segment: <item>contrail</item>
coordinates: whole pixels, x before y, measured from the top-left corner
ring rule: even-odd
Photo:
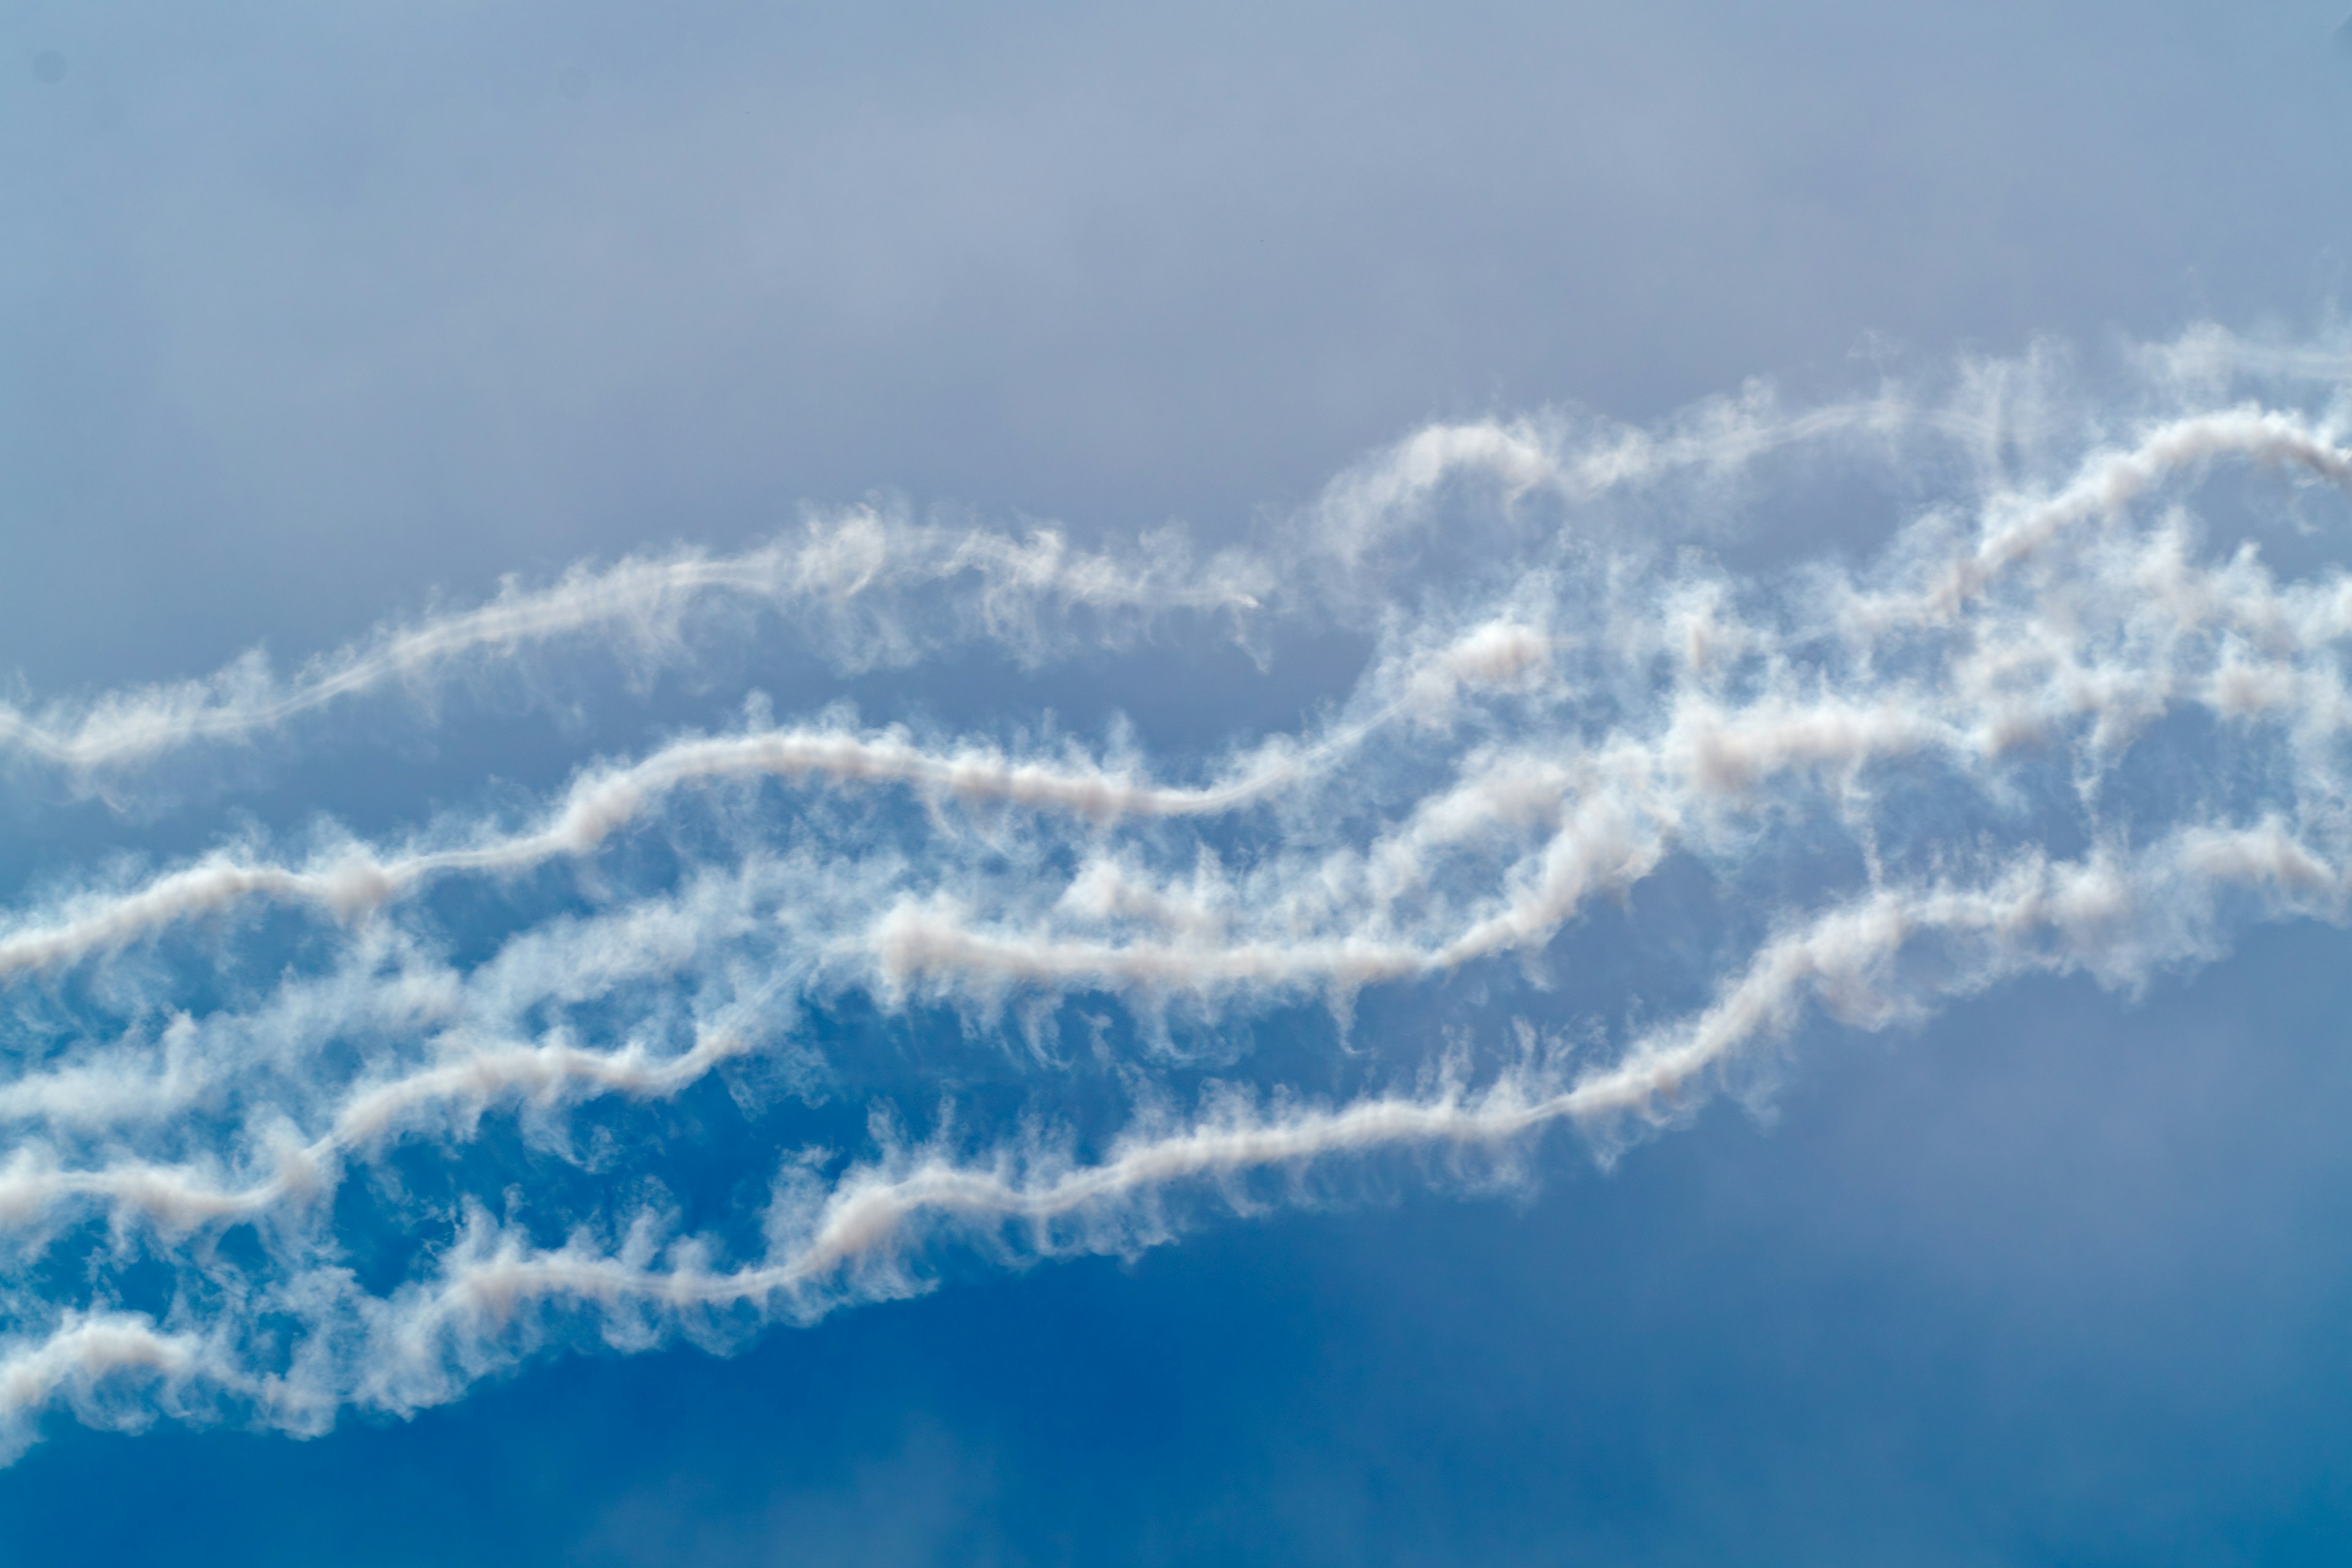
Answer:
[[[1127,1247],[1150,1237],[1156,1221],[1133,1203],[1174,1188],[1381,1151],[1502,1149],[1552,1124],[1680,1115],[1707,1073],[1748,1043],[1788,1032],[1809,1002],[1864,1027],[1885,1027],[1942,998],[1975,992],[2022,973],[2089,969],[2116,980],[2198,953],[2214,938],[2200,918],[2182,919],[2179,900],[2210,899],[2195,882],[2269,884],[2336,909],[2347,878],[2267,828],[2242,835],[2189,834],[2129,860],[2103,854],[2065,865],[2023,859],[1978,885],[1883,889],[1773,939],[1708,1008],[1639,1039],[1618,1064],[1569,1079],[1558,1065],[1514,1070],[1475,1090],[1455,1079],[1425,1092],[1380,1094],[1328,1108],[1228,1104],[1181,1128],[1148,1124],[1091,1163],[1005,1147],[978,1163],[920,1149],[847,1171],[821,1195],[782,1194],[768,1227],[785,1241],[778,1256],[739,1268],[714,1268],[689,1246],[659,1266],[649,1245],[609,1253],[579,1239],[551,1251],[510,1235],[480,1229],[446,1259],[438,1278],[359,1310],[337,1299],[320,1338],[363,1334],[368,1348],[347,1364],[309,1372],[341,1381],[269,1394],[309,1415],[349,1402],[403,1411],[463,1392],[450,1367],[496,1364],[515,1325],[551,1304],[677,1315],[751,1305],[763,1316],[803,1321],[842,1305],[920,1288],[906,1267],[912,1250],[942,1226],[1002,1244],[1011,1224],[1036,1253]],[[0,1361],[0,1432],[17,1426],[65,1388],[93,1389],[108,1380],[211,1381],[248,1404],[260,1384],[221,1355],[135,1318],[98,1324],[78,1315]],[[201,1194],[155,1173],[131,1169],[111,1179],[148,1192],[188,1226],[267,1203],[272,1194]],[[1956,941],[1970,960],[1931,986],[1898,979],[1890,963],[1906,945]]]
[[[1406,694],[1367,719],[1303,742],[1282,741],[1257,747],[1209,785],[1169,785],[1076,754],[1051,761],[1012,757],[999,748],[969,742],[946,750],[926,749],[903,726],[862,733],[837,725],[765,728],[739,734],[680,740],[634,764],[583,773],[540,827],[452,847],[387,854],[353,844],[303,868],[215,854],[125,892],[68,900],[63,908],[0,929],[0,976],[66,963],[132,942],[161,928],[256,899],[315,904],[345,920],[362,914],[442,876],[520,872],[558,858],[585,856],[678,788],[721,780],[769,776],[798,784],[816,777],[845,784],[907,785],[928,799],[1069,813],[1101,826],[1127,817],[1201,817],[1244,808],[1334,763],[1377,729],[1408,711],[1425,723],[1461,688],[1512,679],[1540,657],[1540,637],[1524,628],[1499,623],[1477,628],[1410,673]]]
[[[47,923],[0,934],[0,973],[70,960],[252,896],[314,902],[347,915],[398,896],[419,881],[453,872],[514,870],[591,850],[658,796],[688,783],[746,774],[908,784],[937,796],[1069,811],[1104,822],[1126,816],[1198,816],[1244,805],[1360,739],[1364,726],[1251,762],[1218,785],[1187,788],[1154,784],[1089,763],[1058,767],[968,744],[946,754],[923,750],[902,731],[865,737],[835,729],[796,728],[679,742],[635,765],[583,776],[542,829],[490,843],[389,857],[353,850],[331,866],[300,869],[215,858]],[[1988,511],[1977,540],[1913,590],[1848,589],[1838,614],[1847,628],[1883,637],[1891,627],[1953,617],[1960,605],[2074,526],[2120,511],[2169,475],[2222,455],[2304,469],[2339,486],[2352,482],[2352,455],[2289,414],[2240,409],[2167,422],[2129,450],[2099,453],[2057,494],[2030,501],[2008,497]],[[1820,702],[1736,722],[1721,722],[1696,744],[1702,782],[1727,783],[1776,772],[1791,758],[1852,762],[1944,739],[1884,701],[1876,713]],[[1412,689],[1510,678],[1536,664],[1545,653],[1539,635],[1500,622],[1472,632],[1415,675]],[[899,968],[929,966],[925,954],[956,943],[908,916],[887,939]],[[2316,635],[2326,641],[2352,612],[2352,597],[2343,598]],[[2013,710],[2004,725],[1980,729],[1980,739],[1998,744],[2021,721]],[[2273,607],[2252,602],[2238,617],[2249,625]],[[1367,956],[1368,974],[1393,972],[1389,961]]]
[[[2202,334],[2144,356],[2147,377],[2109,404],[1985,366],[1946,405],[1897,395],[1794,411],[1753,390],[1640,432],[1555,416],[1433,426],[1349,470],[1252,546],[1202,557],[1171,533],[1082,552],[1045,529],[1013,535],[849,512],[743,556],[641,558],[379,635],[279,681],[257,669],[10,720],[18,761],[91,779],[210,742],[248,744],[373,691],[431,688],[491,663],[610,647],[683,661],[717,637],[804,637],[845,668],[882,668],[979,638],[1026,658],[1121,642],[1176,615],[1241,627],[1334,616],[1373,634],[1360,677],[1294,731],[1190,752],[864,724],[844,710],[671,739],[632,758],[591,762],[530,812],[451,816],[366,843],[329,825],[286,842],[259,827],[192,861],[87,877],[0,918],[0,1452],[19,1450],[53,1408],[97,1425],[220,1419],[317,1433],[344,1410],[414,1411],[545,1349],[710,1342],[933,1285],[970,1263],[1157,1246],[1225,1206],[1316,1193],[1352,1162],[1403,1161],[1440,1183],[1529,1180],[1547,1129],[1570,1127],[1604,1159],[1721,1095],[1766,1093],[1790,1044],[1824,1027],[1888,1030],[2026,974],[2079,974],[2120,991],[2223,953],[2254,924],[2352,910],[2352,573],[2273,570],[2251,541],[2209,540],[2192,510],[2215,485],[2298,530],[2352,486],[2352,453],[2333,414],[2240,395],[2247,376],[2333,389],[2326,361]],[[1741,574],[1624,531],[1606,508],[1802,483],[1811,465],[1910,460],[1921,498],[1872,557]],[[647,1198],[686,1154],[770,1185],[768,1199]],[[1299,1019],[1320,1008],[1336,1033],[1322,1095],[1299,1095],[1270,1064],[1322,1048]],[[893,1130],[954,1084],[1020,1112],[943,1111],[924,1140]],[[348,1262],[357,1241],[399,1245],[391,1283],[362,1287]],[[872,1105],[875,1131],[849,1149],[824,1106]],[[1624,997],[1652,983],[1682,1003],[1633,1014]],[[2030,429],[2009,397],[2064,415]]]
[[[1617,1063],[1530,1107],[1512,1132],[1568,1117],[1588,1121],[1695,1097],[1709,1072],[1751,1042],[1787,1032],[1810,1002],[1853,1026],[1875,1028],[1922,1016],[1930,1001],[1976,993],[2021,973],[2087,971],[2111,984],[2130,984],[2161,966],[2198,956],[2217,945],[2216,897],[2232,889],[2254,893],[2270,914],[2339,918],[2352,871],[2273,819],[2246,827],[2193,826],[2136,853],[2107,847],[2072,862],[2023,853],[1979,881],[1881,888],[1770,938],[1707,1008],[1631,1041]],[[710,1030],[685,1053],[658,1058],[638,1044],[603,1053],[562,1043],[477,1048],[395,1079],[360,1086],[335,1109],[329,1131],[314,1142],[274,1150],[275,1173],[246,1188],[223,1189],[197,1170],[123,1161],[100,1171],[68,1172],[43,1163],[28,1146],[0,1168],[0,1229],[30,1226],[50,1206],[77,1198],[101,1199],[119,1222],[131,1213],[173,1235],[327,1195],[344,1157],[384,1137],[405,1113],[433,1102],[457,1102],[467,1121],[500,1100],[615,1092],[643,1097],[672,1094],[753,1047],[739,1036]],[[1931,988],[1900,983],[1885,968],[1902,950],[1934,943],[1961,956]]]
[[[916,523],[866,508],[811,521],[801,531],[738,555],[714,557],[689,551],[573,571],[546,588],[525,590],[512,584],[487,605],[383,630],[368,640],[315,659],[289,680],[278,680],[253,656],[205,679],[123,691],[34,714],[0,706],[0,748],[79,776],[141,764],[190,746],[251,740],[312,712],[382,689],[441,681],[476,662],[508,660],[572,639],[604,640],[655,663],[685,657],[684,629],[698,609],[727,600],[793,616],[803,630],[829,631],[846,665],[889,665],[915,659],[940,633],[938,616],[923,626],[901,621],[902,601],[929,587],[952,589],[944,617],[950,637],[992,640],[1034,656],[1051,643],[1054,618],[1076,611],[1147,617],[1182,613],[1247,615],[1267,589],[1260,565],[1231,551],[1197,564],[1179,541],[1163,534],[1124,554],[1076,549],[1052,528],[1017,535]]]
[[[251,742],[305,717],[388,689],[429,691],[462,674],[575,643],[610,647],[651,668],[692,659],[688,630],[702,612],[729,605],[772,613],[844,670],[905,667],[945,647],[988,642],[1032,662],[1070,647],[1117,646],[1171,616],[1221,617],[1241,631],[1257,616],[1378,600],[1383,583],[1364,563],[1368,542],[1415,526],[1433,496],[1468,477],[1484,478],[1513,499],[1540,493],[1572,503],[1694,474],[1724,477],[1784,448],[1853,437],[1974,433],[1979,422],[1951,410],[1919,409],[1900,395],[1790,413],[1758,389],[1705,405],[1664,431],[1526,419],[1434,426],[1339,478],[1268,543],[1196,555],[1179,532],[1164,529],[1116,547],[1087,551],[1048,525],[1016,532],[918,521],[871,505],[810,516],[800,530],[732,556],[687,550],[576,569],[541,589],[509,581],[490,602],[383,628],[366,639],[313,658],[288,679],[274,676],[257,650],[206,679],[117,691],[29,710],[0,703],[0,752],[90,784],[197,746]]]

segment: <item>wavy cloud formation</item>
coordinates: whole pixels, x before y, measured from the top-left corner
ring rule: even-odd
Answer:
[[[2093,399],[2044,361],[1969,367],[1942,399],[1902,391],[1794,413],[1756,390],[1644,433],[1555,416],[1427,429],[1344,476],[1254,543],[1202,555],[1171,532],[1098,548],[855,511],[740,557],[649,556],[407,625],[278,679],[261,668],[6,716],[17,763],[118,788],[194,746],[261,746],[383,689],[435,689],[494,665],[618,648],[638,662],[693,660],[712,639],[798,636],[846,668],[905,668],[982,639],[1034,663],[1316,620],[1376,634],[1356,681],[1294,733],[1155,756],[1138,728],[1101,741],[866,723],[845,709],[672,737],[633,758],[593,762],[531,811],[441,818],[382,842],[321,827],[21,898],[0,928],[10,1027],[0,1094],[0,1447],[20,1451],[48,1410],[131,1426],[162,1415],[322,1431],[344,1411],[412,1412],[550,1346],[734,1342],[765,1326],[926,1288],[958,1267],[1156,1245],[1213,1208],[1322,1199],[1368,1158],[1470,1184],[1526,1180],[1541,1130],[1571,1123],[1604,1158],[1723,1092],[1766,1094],[1789,1043],[1816,1023],[1884,1030],[2026,973],[2084,973],[2118,989],[2219,953],[2256,921],[2344,916],[2352,892],[2352,578],[2316,541],[2342,527],[2352,471],[2336,355],[2252,347],[2207,328],[2144,355],[2135,382]],[[1738,574],[1665,536],[1785,511],[1864,471],[1906,497],[1871,554]]]

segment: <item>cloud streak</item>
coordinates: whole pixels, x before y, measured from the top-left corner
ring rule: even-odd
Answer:
[[[928,637],[985,636],[1034,654],[1062,636],[1124,639],[1170,616],[1360,616],[1378,643],[1353,686],[1297,732],[1193,753],[863,724],[844,712],[669,740],[634,760],[593,763],[522,822],[449,817],[379,844],[319,830],[293,855],[261,832],[191,862],[24,900],[0,927],[0,984],[14,1008],[0,1115],[0,1445],[21,1449],[48,1409],[128,1426],[162,1415],[322,1430],[345,1408],[410,1412],[549,1346],[709,1342],[929,1286],[973,1257],[1012,1260],[1157,1245],[1215,1209],[1318,1195],[1351,1163],[1401,1160],[1441,1181],[1520,1180],[1545,1128],[1570,1125],[1606,1157],[1724,1092],[1767,1093],[1789,1045],[1824,1026],[1885,1030],[2026,974],[2079,974],[2127,992],[2270,920],[2344,918],[2352,886],[2352,576],[2332,562],[2288,574],[2197,521],[2200,497],[2307,542],[2311,507],[2352,487],[2352,454],[2330,405],[2248,400],[2206,331],[2104,405],[2013,367],[1973,376],[1948,405],[1895,396],[1793,413],[1753,392],[1639,434],[1539,419],[1423,431],[1335,481],[1294,528],[1301,546],[1199,557],[1172,536],[1101,550],[866,518],[741,557],[635,561],[380,637],[282,682],[131,692],[17,731],[25,756],[86,775],[215,740],[257,745],[300,714],[570,640],[694,658],[697,639],[772,634],[696,610],[705,595],[812,610],[845,668],[902,663]],[[1936,486],[1869,558],[1738,574],[1597,518],[1608,499],[1805,484],[1780,457],[1876,463],[1919,435],[1996,453],[1920,463]],[[710,1163],[773,1181],[764,1204],[698,1193],[680,1172]],[[864,1101],[880,1119],[851,1152],[834,1110]],[[1300,1051],[1327,1055],[1318,1096],[1285,1081]],[[1636,1017],[1632,991],[1681,999]],[[1299,1020],[1328,1010],[1330,1048]]]
[[[1266,589],[1257,563],[1230,552],[1197,563],[1178,537],[1162,532],[1118,553],[1074,548],[1060,531],[1041,527],[1019,535],[920,522],[871,507],[810,518],[800,531],[737,555],[713,556],[691,550],[574,570],[543,589],[509,584],[489,603],[386,627],[364,641],[316,658],[287,679],[275,676],[257,651],[207,679],[134,689],[33,711],[0,707],[0,748],[86,783],[203,745],[249,742],[302,719],[385,690],[428,690],[478,668],[580,643],[612,648],[651,668],[689,658],[688,633],[715,608],[759,609],[791,620],[798,633],[848,668],[907,664],[939,644],[989,639],[1024,658],[1044,658],[1074,616],[1096,616],[1108,635],[1132,635],[1156,616],[1182,614],[1246,616]]]

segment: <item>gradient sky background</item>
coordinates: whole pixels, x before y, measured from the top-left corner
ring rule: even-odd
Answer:
[[[2347,289],[2352,79],[2333,4],[1318,5],[113,5],[23,0],[0,13],[0,655],[26,702],[206,672],[261,644],[286,668],[383,622],[643,547],[753,544],[814,505],[882,495],[1116,540],[1176,520],[1209,546],[1277,526],[1335,474],[1426,422],[1562,406],[1642,425],[1767,375],[1800,402],[2056,342],[2094,367],[2203,321],[2278,342],[2326,337]],[[2121,996],[2077,977],[2013,983],[1885,1037],[1808,1025],[1768,1117],[1725,1100],[1603,1170],[1574,1135],[1553,1134],[1510,1193],[1470,1195],[1389,1170],[1327,1202],[1211,1216],[1138,1256],[950,1267],[934,1292],[769,1331],[741,1351],[547,1355],[409,1420],[359,1414],[312,1441],[210,1426],[96,1433],[60,1411],[0,1480],[0,1561],[228,1563],[2334,1563],[2352,1555],[2352,1061],[2342,1047],[2349,937],[2307,921],[2257,928],[2227,960]],[[1122,710],[1163,756],[1289,726],[1346,689],[1364,639],[1335,633],[1260,670],[1228,649],[1130,653],[1033,671],[986,658],[846,679],[760,645],[700,679],[631,688],[603,668],[423,723],[399,707],[150,811],[14,780],[0,865],[11,905],[125,847],[154,863],[327,814],[365,834],[558,786],[588,756],[637,753],[680,726],[729,723],[753,686],[790,716],[848,693],[866,715],[1003,729],[1049,707],[1088,735]],[[1883,487],[1817,483],[1715,542],[1739,569],[1868,547],[1904,518]],[[766,1179],[772,1152],[717,1145],[706,1180]],[[921,1112],[931,1088],[911,1069],[886,1089]]]

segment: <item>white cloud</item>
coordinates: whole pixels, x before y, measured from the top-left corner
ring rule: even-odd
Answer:
[[[820,719],[676,740],[635,762],[588,766],[528,825],[447,819],[404,840],[279,857],[264,835],[145,879],[67,889],[0,928],[0,969],[42,1040],[0,1072],[0,1248],[85,1258],[89,1287],[0,1295],[0,1430],[15,1445],[59,1401],[93,1421],[222,1415],[313,1431],[346,1405],[413,1410],[549,1343],[713,1341],[928,1285],[948,1244],[1016,1258],[1158,1243],[1208,1204],[1246,1207],[1351,1157],[1410,1155],[1441,1175],[1511,1173],[1542,1128],[1573,1123],[1601,1150],[1769,1080],[1776,1045],[1812,1018],[1883,1030],[2025,973],[2083,973],[2119,989],[2219,953],[2253,921],[2343,917],[2352,887],[2350,574],[2273,573],[2252,549],[2204,540],[2188,510],[2205,485],[2236,483],[2257,510],[2308,483],[2352,485],[2352,456],[2327,411],[2252,402],[2161,361],[2132,413],[2040,414],[2049,457],[1932,467],[1950,481],[1868,563],[1748,577],[1578,528],[1586,481],[1705,489],[1790,440],[1866,459],[2017,422],[2057,396],[2028,369],[1979,377],[1959,411],[1895,399],[1790,415],[1757,395],[1583,448],[1540,421],[1424,432],[1334,485],[1301,526],[1307,548],[1195,560],[1174,537],[1085,554],[1058,542],[856,518],[747,557],[628,563],[380,636],[282,684],[256,670],[22,721],[32,751],[80,772],[229,735],[259,746],[300,713],[330,725],[346,696],[616,639],[656,658],[693,658],[702,595],[804,607],[844,664],[891,663],[975,636],[1031,652],[1133,634],[1170,613],[1348,616],[1374,600],[1381,641],[1353,692],[1297,733],[1190,759]],[[850,1005],[895,1018],[945,1008],[983,1050],[1015,1024],[1030,1046],[1004,1056],[1033,1117],[911,1141],[882,1126],[866,1155],[730,1152],[777,1178],[765,1206],[692,1218],[660,1198],[661,1137],[614,1138],[603,1110],[671,1101],[716,1076],[757,1107],[760,1071],[812,1098],[875,1079],[820,1016]],[[1499,1026],[1447,985],[1490,983],[1503,1012],[1543,1013],[1519,965],[1581,963],[1600,920],[1675,864],[1697,870],[1719,901],[1688,917],[1683,1007]],[[1443,1042],[1353,1022],[1346,1094],[1303,1099],[1231,1042],[1279,1008],[1318,1002],[1356,1021],[1372,995],[1429,1003]],[[423,1237],[401,1281],[367,1288],[349,1265],[338,1194]],[[1505,555],[1446,580],[1370,551],[1449,532],[1449,506]],[[546,1189],[474,1189],[458,1152],[495,1144]],[[127,1259],[162,1263],[175,1293],[143,1313],[109,1283]],[[1108,1081],[1134,1107],[1123,1130],[1058,1112]],[[1057,1022],[1085,1018],[1106,1075],[1057,1053]],[[429,893],[496,895],[465,925]],[[262,1354],[263,1323],[297,1325],[291,1352]],[[428,1167],[449,1190],[428,1205],[403,1184]],[[2227,357],[2206,332],[2180,351],[2208,368]],[[1550,486],[1549,521],[1515,502]],[[1184,1089],[1213,1058],[1224,1085]]]

